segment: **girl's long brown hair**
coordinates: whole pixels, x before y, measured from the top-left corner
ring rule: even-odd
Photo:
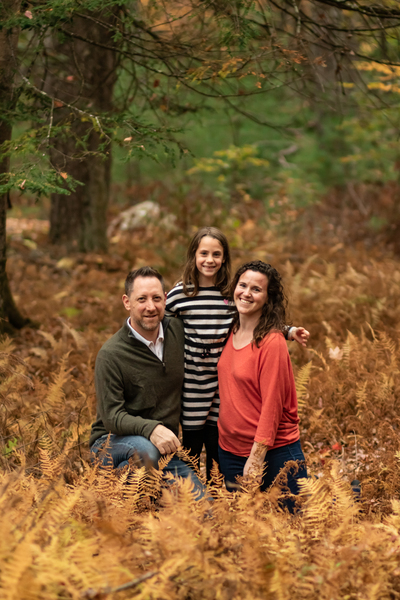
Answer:
[[[287,299],[285,295],[281,281],[281,277],[277,270],[270,265],[259,260],[246,263],[239,268],[234,277],[230,287],[230,292],[229,296],[233,300],[235,289],[241,276],[248,270],[262,273],[267,277],[268,283],[267,293],[268,293],[267,299],[264,305],[260,319],[253,332],[253,338],[252,342],[258,347],[267,334],[273,330],[285,333],[287,329],[286,318]],[[234,333],[239,329],[240,325],[239,314],[236,309],[232,324],[232,329]]]
[[[187,260],[184,269],[182,278],[183,290],[184,294],[188,296],[197,296],[199,289],[199,274],[196,265],[196,252],[200,244],[202,238],[208,236],[213,238],[220,242],[223,249],[223,262],[220,269],[217,274],[215,285],[219,290],[223,296],[227,296],[229,292],[231,261],[228,242],[226,236],[218,229],[214,227],[202,227],[193,237],[189,245],[187,253]]]

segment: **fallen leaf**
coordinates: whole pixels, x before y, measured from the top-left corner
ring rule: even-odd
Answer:
[[[61,177],[65,180],[66,180],[68,175],[67,174],[66,172],[60,172]]]
[[[24,246],[32,250],[36,250],[37,248],[37,243],[34,241],[30,239],[24,239],[23,242]]]
[[[53,296],[53,299],[58,300],[59,300],[65,297],[69,296],[70,292],[66,290],[64,290],[58,293]]]
[[[330,348],[329,351],[329,358],[333,359],[334,360],[341,360],[343,356],[343,350],[336,346],[335,349]]]
[[[57,267],[61,269],[70,269],[74,268],[75,264],[75,263],[74,259],[67,257],[62,257],[57,263]]]
[[[29,354],[31,354],[39,357],[43,359],[47,359],[47,353],[45,349],[40,347],[33,347],[29,350]]]

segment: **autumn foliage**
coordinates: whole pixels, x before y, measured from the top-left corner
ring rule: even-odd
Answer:
[[[278,507],[279,491],[276,487],[261,495],[251,483],[244,485],[242,493],[227,494],[216,471],[212,507],[207,500],[194,502],[188,482],[162,481],[161,472],[134,467],[119,473],[90,464],[87,439],[95,411],[93,368],[98,347],[120,326],[125,315],[120,300],[124,278],[130,267],[150,263],[163,271],[170,286],[178,276],[187,242],[194,228],[208,221],[200,204],[187,225],[182,211],[173,233],[158,222],[114,241],[109,255],[53,255],[46,248],[43,235],[26,232],[12,235],[9,265],[14,294],[27,316],[41,324],[0,342],[1,435],[0,515],[0,596],[6,600],[107,598],[170,599],[199,599],[394,598],[400,594],[400,500],[400,453],[398,448],[400,387],[398,325],[400,318],[400,265],[398,260],[377,248],[367,254],[362,247],[352,248],[323,237],[317,245],[289,224],[285,235],[251,204],[219,222],[231,242],[235,266],[253,257],[270,261],[282,272],[289,297],[292,321],[307,327],[312,335],[307,351],[292,343],[290,347],[300,401],[302,441],[311,478],[303,481],[298,513],[294,518]],[[349,483],[355,478],[361,482],[361,498],[355,498]]]

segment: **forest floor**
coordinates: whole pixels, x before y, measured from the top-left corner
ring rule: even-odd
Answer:
[[[400,462],[399,439],[400,413],[400,259],[383,238],[361,236],[356,210],[348,212],[344,226],[336,211],[295,215],[283,222],[266,215],[258,203],[248,203],[209,216],[207,205],[187,201],[176,221],[161,218],[129,233],[113,231],[108,255],[85,255],[49,246],[46,239],[46,222],[32,219],[9,219],[9,273],[14,296],[21,311],[35,323],[1,342],[1,488],[0,591],[4,599],[103,598],[186,599],[395,598],[400,596]],[[240,494],[228,494],[221,485],[213,489],[214,502],[210,512],[207,500],[194,503],[186,483],[160,491],[160,475],[133,468],[129,473],[102,472],[90,464],[87,442],[95,411],[93,368],[97,350],[121,325],[126,315],[121,300],[125,276],[130,269],[150,263],[164,273],[168,288],[178,279],[189,237],[197,227],[211,221],[223,229],[231,243],[234,268],[251,257],[269,261],[283,274],[292,323],[305,326],[312,333],[307,349],[289,344],[300,399],[301,437],[310,478],[304,482],[299,515],[292,517],[279,509],[277,488],[262,495],[250,485]],[[349,485],[354,478],[361,482],[361,497],[356,500]]]

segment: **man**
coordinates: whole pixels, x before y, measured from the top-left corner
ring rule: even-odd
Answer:
[[[162,276],[149,266],[129,272],[125,284],[125,293],[122,298],[124,306],[130,315],[123,327],[105,343],[98,353],[95,366],[95,379],[97,402],[97,418],[92,427],[90,442],[91,451],[96,454],[109,436],[109,446],[103,463],[111,458],[114,468],[121,468],[127,465],[130,457],[136,455],[143,464],[158,467],[158,461],[162,455],[175,452],[181,446],[178,437],[184,364],[184,340],[183,327],[180,319],[164,317],[166,296]],[[188,465],[174,456],[165,469],[175,475],[192,478],[198,498],[204,495],[204,487]]]

